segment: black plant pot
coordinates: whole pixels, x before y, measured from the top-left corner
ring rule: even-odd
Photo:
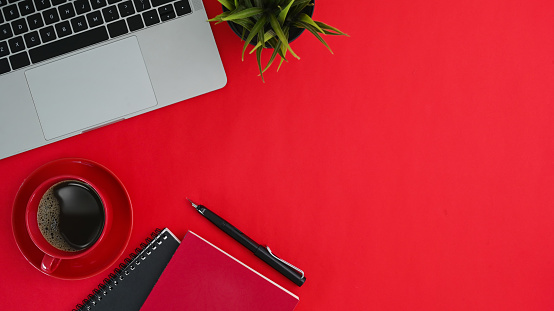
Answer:
[[[227,23],[235,34],[241,38],[245,40],[250,33],[246,30],[244,36],[246,37],[242,38],[243,32],[243,27],[233,22],[229,21]],[[290,43],[300,36],[305,29],[301,28],[292,27],[289,31],[289,35],[288,42]],[[306,14],[311,17],[313,16],[314,6],[307,6],[302,12]],[[257,36],[254,36],[250,44],[254,46],[257,44]],[[228,11],[227,7],[222,6],[224,12]],[[266,44],[265,46],[266,48],[271,47]],[[311,3],[313,4],[315,0],[312,0]]]

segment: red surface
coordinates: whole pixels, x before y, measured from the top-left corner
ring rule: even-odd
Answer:
[[[142,307],[140,311],[175,310],[217,310],[240,311],[247,310],[292,311],[298,303],[299,299],[259,275],[242,264],[196,235],[190,232],[185,237]]]
[[[350,38],[328,37],[334,56],[307,33],[291,45],[302,60],[291,60],[277,73],[270,69],[264,85],[258,77],[254,55],[240,62],[242,44],[225,24],[212,26],[230,82],[221,90],[0,161],[0,234],[1,263],[0,302],[2,310],[27,310],[40,305],[42,310],[69,310],[105,276],[78,281],[62,281],[43,275],[26,261],[15,246],[10,224],[11,205],[22,180],[41,164],[63,157],[82,157],[104,164],[123,181],[133,202],[135,222],[127,254],[155,227],[168,227],[181,238],[190,229],[301,297],[297,310],[554,310],[554,190],[554,1],[325,1],[319,0],[313,17],[335,26],[350,34]],[[186,196],[209,207],[256,240],[269,245],[276,254],[306,271],[307,281],[300,289],[253,256],[186,205]],[[215,0],[206,0],[210,17],[222,10]]]

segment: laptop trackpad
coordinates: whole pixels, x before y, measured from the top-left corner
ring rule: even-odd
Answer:
[[[70,133],[87,129],[101,124],[115,121],[128,114],[133,113],[157,104],[150,80],[148,75],[136,37],[131,37],[62,59],[27,71],[26,76],[45,137],[48,140]]]

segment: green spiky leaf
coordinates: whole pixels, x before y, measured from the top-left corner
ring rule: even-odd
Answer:
[[[220,3],[226,8],[230,11],[234,10],[237,7],[233,1],[229,0],[218,0],[219,4]]]
[[[291,53],[295,58],[300,59],[292,49],[288,43],[288,36],[285,36],[285,35],[277,19],[274,15],[269,15],[269,21],[272,28],[281,41],[284,47],[291,52]]]
[[[262,82],[266,82],[264,80],[262,67],[261,62],[261,54],[263,49],[261,46],[257,49],[257,53],[256,54],[258,66],[262,80]]]
[[[332,50],[322,37],[319,35],[318,30],[318,29],[309,24],[302,22],[298,22],[293,24],[294,25],[299,28],[304,28],[306,29],[314,35],[321,43],[325,45],[329,51],[333,54]]]
[[[244,62],[244,54],[248,45],[256,35],[260,32],[262,32],[262,39],[263,37],[263,29],[266,23],[266,19],[267,19],[265,15],[263,15],[256,23],[252,28],[250,32],[250,33],[245,41],[242,52],[242,59]],[[263,48],[263,44],[261,47]]]
[[[245,29],[249,31],[253,28],[254,24],[253,22],[248,19],[239,19],[241,20],[236,20],[232,22],[235,23],[241,26]]]
[[[289,4],[281,11],[278,17],[278,20],[281,26],[283,25],[287,15],[290,8],[294,2],[294,0],[290,0]]]
[[[254,8],[248,8],[238,11],[223,18],[221,19],[224,21],[232,21],[240,19],[243,19],[254,16],[263,12],[263,8],[256,8],[252,7]]]
[[[281,41],[276,41],[278,42],[276,46],[274,46],[273,52],[266,66],[263,71],[264,72],[269,68],[274,61],[274,60],[278,54],[280,50]]]
[[[314,27],[318,30],[318,32],[322,33],[324,32],[317,23],[314,22],[311,17],[304,13],[300,13],[299,16],[299,21],[313,26]]]
[[[322,29],[327,31],[328,33],[326,34],[337,35],[349,36],[349,35],[343,32],[336,28],[326,24],[322,22],[315,21],[316,24]]]
[[[310,5],[311,0],[296,0],[292,7],[292,12],[290,13],[294,16],[296,16],[301,12],[309,5]]]
[[[264,41],[268,41],[276,36],[275,32],[272,30],[268,30],[264,35]],[[249,53],[250,54],[252,54],[260,45],[261,47],[261,43],[258,41],[256,45]]]

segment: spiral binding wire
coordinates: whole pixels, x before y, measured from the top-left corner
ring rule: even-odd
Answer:
[[[140,247],[135,248],[134,252],[131,252],[128,257],[121,262],[118,267],[114,268],[113,273],[109,273],[107,278],[94,289],[92,291],[81,303],[77,304],[75,308],[71,311],[78,311],[91,310],[98,302],[102,300],[104,296],[107,296],[110,291],[119,284],[119,281],[123,280],[129,273],[128,266],[132,271],[136,268],[131,265],[132,261],[144,251],[153,240],[155,240],[162,231],[161,229],[157,228],[151,233],[150,237],[146,237],[145,242],[140,243]],[[140,265],[141,260],[147,259],[143,253],[141,259],[136,261],[135,265]],[[156,250],[156,245],[152,245],[152,250]],[[150,255],[151,251],[147,250],[146,255]],[[161,244],[160,240],[157,244]]]

